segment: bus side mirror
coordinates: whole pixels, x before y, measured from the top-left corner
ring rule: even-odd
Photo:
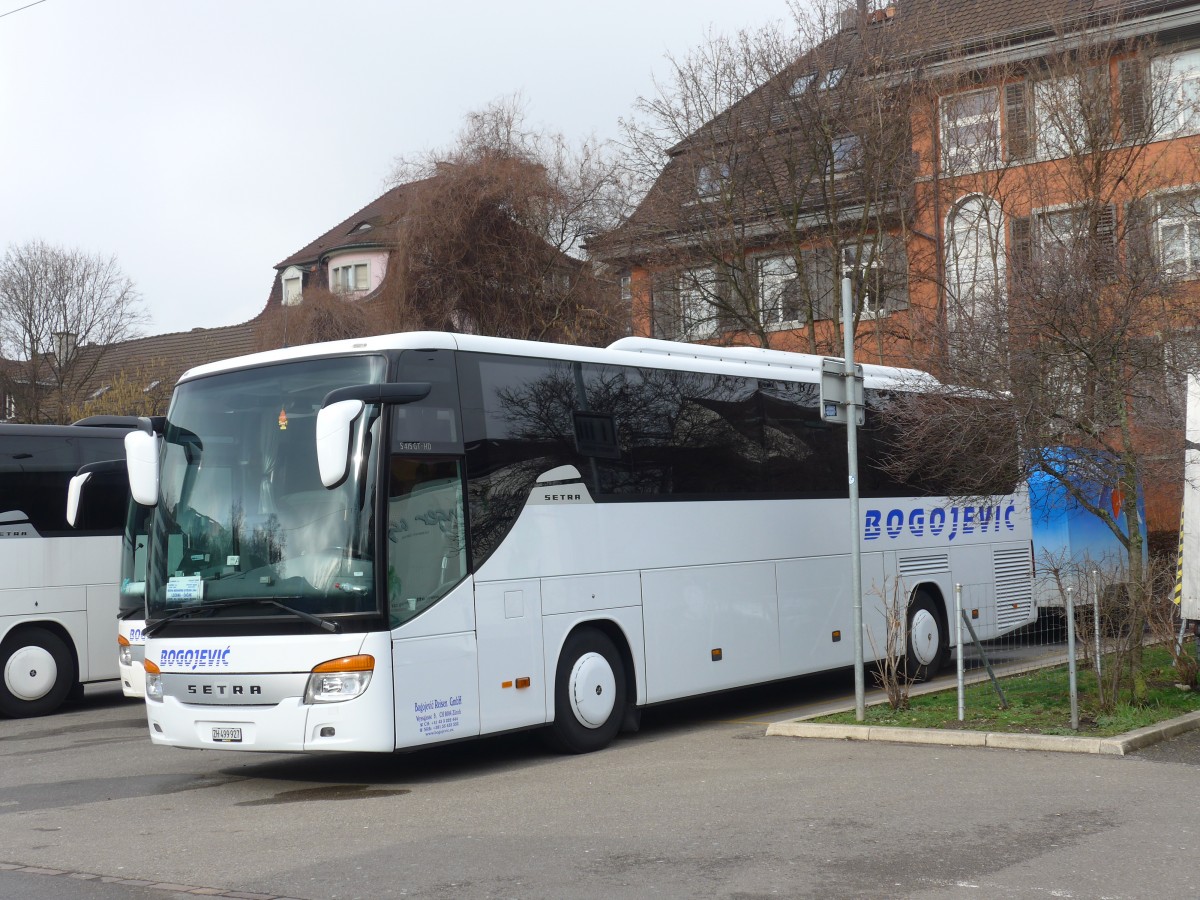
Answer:
[[[140,430],[129,432],[125,437],[126,463],[128,472],[131,496],[138,504],[150,507],[157,505],[159,476],[158,465],[158,440],[154,434]]]
[[[91,472],[84,472],[73,476],[69,482],[68,491],[66,515],[67,520],[71,527],[76,527],[77,523],[81,494],[83,487],[91,478]]]
[[[349,466],[351,433],[351,426],[366,407],[362,400],[348,399],[335,402],[318,410],[315,432],[318,467],[322,483],[327,488],[337,487],[346,478]]]
[[[333,390],[326,395],[317,416],[315,432],[319,473],[325,488],[335,488],[348,476],[351,447],[351,426],[362,412],[366,403],[379,404],[404,404],[418,401],[428,396],[432,387],[429,383],[416,382],[412,383],[373,383],[347,386]]]

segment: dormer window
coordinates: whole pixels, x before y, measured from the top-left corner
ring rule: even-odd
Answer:
[[[282,301],[284,306],[300,304],[302,298],[302,291],[303,285],[302,272],[296,265],[287,268],[281,276],[282,284]]]
[[[812,84],[817,77],[816,73],[811,72],[798,76],[793,83],[791,90],[792,96],[798,96],[806,91]]]
[[[837,67],[828,71],[821,80],[818,86],[818,90],[829,90],[837,87],[844,75],[846,70],[845,67]]]
[[[728,164],[712,165],[703,165],[698,168],[696,178],[696,184],[697,194],[702,198],[711,198],[719,195],[724,184],[728,180],[730,172]]]
[[[355,232],[364,232],[370,230],[373,226],[368,222],[362,222],[356,226],[353,230]]]
[[[88,400],[97,400],[111,389],[109,385],[104,385],[92,392],[89,396]]]
[[[159,380],[153,380],[143,388],[143,393],[149,393],[159,386],[162,382]]]

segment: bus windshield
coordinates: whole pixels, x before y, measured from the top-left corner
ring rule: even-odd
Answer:
[[[340,487],[327,490],[321,483],[316,459],[315,422],[324,397],[332,388],[383,380],[387,363],[381,356],[363,356],[309,360],[220,374],[178,385],[167,420],[161,455],[160,496],[150,525],[154,534],[146,590],[147,618],[156,620],[191,605],[212,603],[214,616],[284,615],[283,607],[261,604],[231,605],[228,600],[278,599],[300,612],[319,616],[376,612],[373,555],[373,468],[367,461],[377,451],[378,407],[368,406],[355,427],[350,474]]]

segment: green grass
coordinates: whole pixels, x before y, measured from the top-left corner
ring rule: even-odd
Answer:
[[[1127,676],[1120,701],[1109,715],[1100,713],[1094,668],[1077,667],[1080,729],[1074,732],[1070,726],[1069,674],[1066,665],[1000,680],[1010,708],[1003,710],[990,681],[968,686],[965,691],[965,714],[963,722],[957,720],[957,690],[911,697],[907,710],[892,710],[886,702],[868,707],[863,724],[869,725],[1108,737],[1143,727],[1200,709],[1200,692],[1184,690],[1176,686],[1177,678],[1167,651],[1159,647],[1148,647],[1142,656],[1148,692],[1144,704],[1130,705]],[[810,720],[819,723],[857,724],[853,711]],[[1116,664],[1106,657],[1105,665]]]

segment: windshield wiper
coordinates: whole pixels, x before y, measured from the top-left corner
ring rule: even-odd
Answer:
[[[173,611],[162,618],[148,624],[143,630],[144,636],[150,636],[170,621],[202,612],[248,604],[264,604],[274,606],[300,619],[333,633],[338,633],[342,630],[340,624],[322,618],[311,613],[288,606],[276,598],[256,597],[218,600],[214,602],[189,604]],[[288,599],[302,599],[289,597]]]

